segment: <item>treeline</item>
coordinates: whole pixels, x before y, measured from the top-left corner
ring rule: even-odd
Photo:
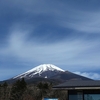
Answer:
[[[59,100],[66,100],[67,96],[67,91],[65,90],[56,90],[52,89],[53,84],[48,82],[40,82],[36,84],[27,84],[24,79],[23,77],[21,80],[17,80],[14,84],[10,85],[9,86],[6,82],[2,84],[0,84],[0,100],[41,100],[45,97],[54,98],[59,98]]]

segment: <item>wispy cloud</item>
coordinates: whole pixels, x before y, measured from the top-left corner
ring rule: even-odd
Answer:
[[[37,38],[34,37],[32,40],[28,38],[30,34],[24,31],[20,31],[16,30],[18,31],[12,31],[12,32],[9,37],[7,42],[6,47],[4,47],[0,49],[0,54],[1,56],[5,56],[5,60],[8,57],[15,57],[15,58],[25,62],[26,61],[32,63],[32,62],[47,63],[51,63],[59,65],[76,66],[84,66],[84,68],[88,69],[90,68],[86,66],[94,66],[98,68],[99,68],[100,64],[99,61],[100,57],[98,48],[99,44],[98,40],[92,41],[87,41],[83,39],[77,39],[75,38],[71,40],[71,38],[68,40],[63,40],[58,42],[52,43],[46,44],[48,43],[37,43]]]
[[[6,8],[6,9],[10,8],[9,11],[11,12],[9,16],[12,16],[12,19],[15,19],[10,21],[13,23],[20,22],[24,23],[23,24],[23,25],[28,24],[33,26],[34,27],[38,27],[43,25],[44,24],[51,25],[49,24],[56,26],[54,25],[61,27],[69,29],[76,31],[83,32],[79,34],[81,34],[85,32],[88,33],[100,33],[100,19],[99,21],[100,16],[100,12],[98,9],[97,11],[92,9],[87,11],[83,5],[83,9],[78,8],[81,6],[79,6],[75,7],[75,4],[73,7],[73,3],[71,2],[67,2],[67,3],[59,1],[42,1],[44,0],[37,2],[39,1],[34,0],[33,2],[32,0],[29,2],[21,0],[21,1],[18,0],[13,2],[13,0],[8,1],[10,2],[6,2],[6,4],[2,1],[5,5],[0,5],[2,6]],[[12,9],[16,9],[17,11],[17,13],[14,13]],[[92,6],[88,6],[91,8],[92,8]],[[18,12],[20,16],[17,15]],[[15,16],[17,16],[16,20],[15,17]],[[11,6],[12,5],[14,6]],[[6,16],[6,13],[5,14]]]
[[[89,72],[73,72],[79,75],[81,75],[95,80],[100,80],[100,74],[99,73]]]

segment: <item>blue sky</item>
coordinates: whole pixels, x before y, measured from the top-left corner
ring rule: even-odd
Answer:
[[[0,80],[4,80],[12,77],[22,73],[32,68],[41,64],[48,63],[53,64],[65,70],[68,70],[72,72],[96,79],[100,79],[100,1],[98,0],[27,0],[0,0]]]

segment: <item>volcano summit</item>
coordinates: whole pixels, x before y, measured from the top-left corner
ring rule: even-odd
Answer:
[[[14,77],[14,79],[18,79],[22,78],[29,79],[34,77],[38,77],[49,78],[53,76],[61,73],[62,72],[66,72],[64,70],[54,65],[50,64],[44,64],[40,65],[26,72]]]

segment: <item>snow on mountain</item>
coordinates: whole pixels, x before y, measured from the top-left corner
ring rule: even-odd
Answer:
[[[58,72],[65,72],[65,71],[58,67],[54,65],[50,64],[43,64],[41,65],[40,65],[30,70],[15,77],[12,79],[20,78],[24,78],[22,77],[27,78],[25,77],[30,78],[36,76],[41,76],[45,78],[47,78],[51,76],[53,76],[49,74],[53,74],[53,75],[57,73]]]

